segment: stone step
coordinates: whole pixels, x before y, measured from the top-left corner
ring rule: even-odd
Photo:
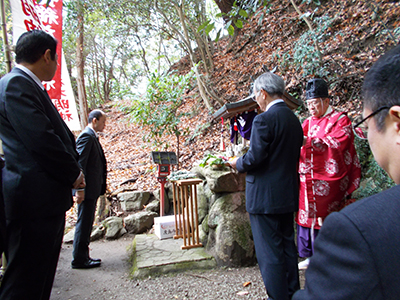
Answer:
[[[179,272],[187,270],[200,269],[210,269],[216,267],[215,259],[210,255],[206,253],[203,247],[182,250],[181,247],[183,244],[183,239],[174,239],[172,238],[160,240],[155,234],[139,234],[136,235],[130,250],[131,255],[132,267],[131,275],[136,278],[142,278],[153,275],[157,275],[174,272]]]

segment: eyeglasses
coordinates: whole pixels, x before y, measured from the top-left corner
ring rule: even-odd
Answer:
[[[389,109],[392,107],[386,106],[382,106],[373,112],[356,124],[353,127],[354,132],[357,137],[361,139],[367,139],[368,133],[368,127],[364,124],[363,123],[368,119],[372,117],[380,112],[385,109]]]
[[[306,102],[307,107],[311,107],[309,106],[315,107],[320,103],[322,103],[322,98],[316,98],[318,99],[308,100],[304,101]]]

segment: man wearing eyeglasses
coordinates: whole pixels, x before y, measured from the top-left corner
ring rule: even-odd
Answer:
[[[316,78],[308,81],[306,88],[306,102],[311,116],[302,124],[304,135],[304,144],[301,150],[299,167],[300,181],[299,210],[296,215],[297,229],[297,244],[299,256],[307,259],[299,263],[299,269],[306,269],[309,263],[309,257],[313,256],[314,241],[326,217],[333,211],[338,211],[346,200],[359,186],[361,171],[359,160],[354,145],[354,136],[350,119],[345,114],[336,111],[329,105],[328,84],[322,79]]]
[[[297,264],[297,253],[294,241],[294,213],[298,208],[298,184],[299,180],[297,169],[303,137],[301,125],[294,113],[289,109],[282,99],[285,88],[284,80],[279,76],[271,72],[266,72],[258,77],[254,83],[254,90],[255,100],[263,112],[254,118],[250,141],[250,147],[247,153],[240,157],[230,161],[231,166],[242,173],[246,172],[246,209],[249,214],[258,263],[269,298],[277,300],[287,300],[291,299],[295,291],[300,288]]]
[[[368,134],[368,141],[375,159],[394,181],[397,186],[380,193],[356,202],[337,213],[333,213],[326,219],[315,244],[315,251],[306,274],[306,282],[305,289],[296,293],[293,299],[336,299],[374,299],[397,300],[400,294],[400,185],[400,117],[400,46],[397,46],[379,59],[368,72],[363,83],[362,92],[364,103],[363,114]]]

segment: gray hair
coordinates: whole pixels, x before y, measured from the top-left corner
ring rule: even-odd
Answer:
[[[285,83],[283,79],[279,76],[271,72],[266,72],[261,75],[255,80],[253,89],[254,93],[258,92],[262,89],[272,96],[282,96],[285,90]]]

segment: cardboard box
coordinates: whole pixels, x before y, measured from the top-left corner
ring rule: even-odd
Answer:
[[[159,239],[163,239],[172,238],[175,234],[175,218],[174,214],[169,216],[157,217],[154,218],[154,223],[155,233]]]

